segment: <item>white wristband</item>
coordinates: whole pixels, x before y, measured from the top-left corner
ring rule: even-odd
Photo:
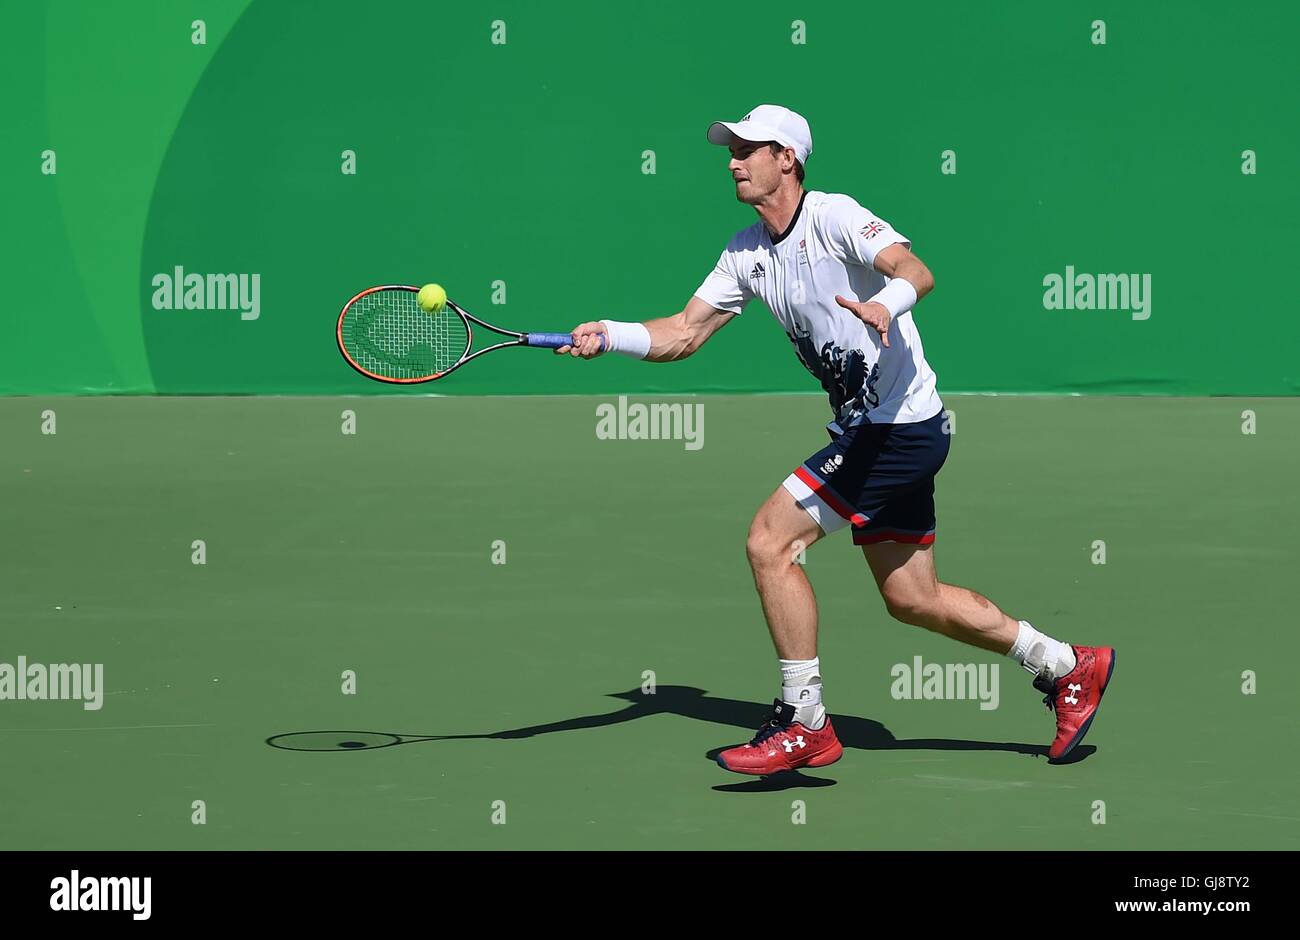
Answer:
[[[649,353],[651,346],[651,338],[648,330],[643,323],[601,320],[606,330],[608,351],[616,352],[643,360]]]
[[[880,304],[890,311],[891,317],[896,318],[909,310],[914,306],[918,299],[915,287],[906,279],[899,276],[890,280],[884,288],[871,297],[866,301]]]

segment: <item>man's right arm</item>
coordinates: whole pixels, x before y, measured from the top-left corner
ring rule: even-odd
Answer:
[[[649,320],[643,324],[650,337],[650,349],[644,358],[650,361],[665,362],[683,359],[693,354],[718,330],[737,315],[734,311],[715,307],[694,295],[683,310],[671,316]],[[601,353],[599,336],[608,334],[604,323],[598,321],[580,324],[573,331],[575,345],[558,348],[557,353],[589,359]]]

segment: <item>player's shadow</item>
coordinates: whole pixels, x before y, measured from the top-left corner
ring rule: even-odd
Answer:
[[[515,740],[555,733],[600,728],[664,714],[733,727],[752,733],[770,712],[770,705],[713,696],[698,688],[660,684],[653,695],[635,689],[609,695],[630,703],[621,710],[488,733],[433,736],[408,736],[386,732],[296,732],[272,736],[265,742],[275,747],[292,750],[365,750],[433,740]],[[1001,751],[1035,757],[1046,756],[1049,750],[1043,745],[944,738],[898,739],[878,721],[855,716],[832,714],[839,742],[847,749],[876,750]],[[834,785],[835,781],[789,772],[713,788],[725,792],[757,792]],[[1075,763],[1096,752],[1092,746],[1079,746],[1063,763]],[[712,761],[724,748],[719,746],[705,754]],[[303,746],[294,742],[312,742],[312,746]],[[315,746],[321,741],[332,742],[322,746]]]

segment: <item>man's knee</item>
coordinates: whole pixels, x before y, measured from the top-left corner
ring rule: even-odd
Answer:
[[[762,568],[794,563],[801,547],[796,540],[777,530],[764,515],[761,511],[752,522],[746,542],[746,551],[751,567]]]
[[[765,523],[759,515],[752,521],[746,542],[746,554],[751,567],[765,567],[770,565],[779,551],[779,540]]]
[[[938,614],[939,597],[937,591],[929,591],[913,584],[902,583],[898,584],[887,584],[882,591],[882,596],[890,617],[911,625],[923,625],[933,620]]]

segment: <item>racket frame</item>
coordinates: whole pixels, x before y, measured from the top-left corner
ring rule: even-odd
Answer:
[[[339,350],[349,365],[356,371],[370,379],[391,384],[416,384],[435,380],[444,377],[478,356],[505,347],[528,345],[526,333],[508,330],[495,326],[472,315],[448,299],[444,310],[429,315],[441,316],[453,312],[464,320],[467,336],[466,347],[460,358],[447,369],[427,376],[407,378],[398,378],[380,375],[368,370],[355,361],[348,351],[343,340],[343,322],[352,305],[362,298],[379,291],[402,290],[418,294],[420,289],[414,286],[390,284],[375,286],[362,291],[349,300],[340,312],[336,329],[336,337]],[[477,324],[488,330],[512,339],[489,346],[470,354],[474,337],[473,324]]]

